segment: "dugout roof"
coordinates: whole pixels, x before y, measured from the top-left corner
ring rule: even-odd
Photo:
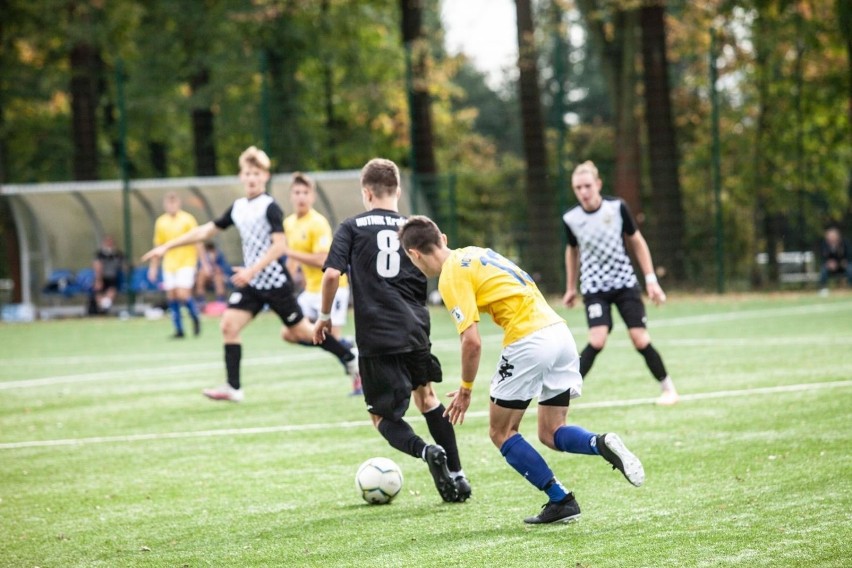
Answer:
[[[41,291],[49,275],[56,269],[69,269],[74,271],[91,266],[93,257],[103,235],[112,234],[120,249],[125,250],[123,183],[119,180],[106,181],[0,185],[0,197],[10,200],[19,243],[21,278],[20,286],[23,302],[42,304]],[[138,265],[140,256],[152,246],[154,221],[163,212],[162,199],[167,192],[174,191],[181,197],[184,209],[194,215],[200,225],[221,215],[234,200],[245,195],[237,176],[130,180],[128,196],[130,212],[131,264]],[[311,173],[317,184],[316,209],[328,218],[334,229],[341,220],[363,211],[358,170]],[[243,259],[237,230],[228,230],[217,236],[217,244],[232,264],[240,265]],[[291,174],[275,174],[271,180],[270,193],[282,207],[286,215],[293,211],[288,198]],[[406,213],[423,208],[413,207],[409,181],[403,176],[403,198],[400,203],[401,212]]]

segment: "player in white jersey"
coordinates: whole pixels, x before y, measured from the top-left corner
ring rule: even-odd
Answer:
[[[221,217],[198,227],[149,251],[141,259],[148,260],[162,256],[172,248],[209,239],[232,225],[238,229],[242,242],[244,266],[234,267],[231,279],[236,289],[231,295],[220,323],[224,344],[227,383],[220,387],[204,390],[203,394],[211,399],[238,402],[243,400],[240,377],[240,367],[242,352],[241,331],[266,305],[278,315],[283,324],[282,337],[288,342],[310,344],[313,339],[313,329],[297,303],[289,274],[280,260],[288,251],[283,229],[283,211],[270,195],[265,193],[266,183],[270,176],[270,161],[266,153],[252,146],[239,157],[240,177],[247,197],[237,199]],[[333,354],[346,365],[351,375],[358,373],[356,354],[329,335],[319,346]]]
[[[628,328],[632,344],[644,358],[650,371],[659,382],[662,392],[656,404],[671,405],[678,403],[679,396],[659,354],[651,344],[651,339],[646,327],[647,318],[637,279],[625,246],[631,249],[645,277],[646,289],[650,299],[658,305],[666,301],[666,297],[657,280],[649,248],[624,201],[601,195],[602,183],[597,169],[590,160],[576,167],[572,176],[572,187],[579,204],[566,212],[563,217],[568,242],[565,255],[567,289],[562,302],[572,308],[577,298],[578,273],[589,328],[588,343],[581,353],[580,372],[583,377],[588,373],[597,355],[604,347],[612,326],[611,305],[615,305]]]

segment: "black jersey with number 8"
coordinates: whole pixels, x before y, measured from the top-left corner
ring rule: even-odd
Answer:
[[[374,209],[343,221],[336,231],[323,269],[333,268],[349,275],[353,300],[357,345],[361,354],[367,356],[408,352],[429,347],[430,319],[426,304],[427,294],[427,279],[411,262],[401,247],[398,237],[399,228],[407,218],[392,210]]]

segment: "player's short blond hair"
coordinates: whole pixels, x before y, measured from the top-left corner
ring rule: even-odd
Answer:
[[[239,165],[241,169],[249,167],[255,167],[269,172],[271,168],[271,160],[265,152],[255,146],[250,146],[239,156]]]
[[[572,177],[583,173],[587,173],[591,174],[594,179],[599,180],[600,178],[598,169],[595,165],[591,160],[587,160],[576,167],[573,172]]]

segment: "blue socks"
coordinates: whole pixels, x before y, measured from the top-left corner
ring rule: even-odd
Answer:
[[[551,502],[558,502],[565,498],[568,492],[564,486],[554,477],[553,473],[541,455],[518,433],[508,439],[499,450],[509,464],[534,486],[547,493]],[[579,426],[566,426],[559,428],[554,434],[554,444],[557,449],[564,452],[589,455],[599,455],[596,445],[596,434],[590,432]]]
[[[540,454],[518,433],[507,439],[499,450],[509,464],[529,482],[540,490],[545,491],[548,485],[554,478],[554,474]]]
[[[183,333],[182,320],[180,310],[180,302],[176,300],[170,300],[168,303],[172,316],[172,320],[177,334],[182,335]]]
[[[195,321],[197,321],[199,316],[197,305],[194,299],[191,296],[185,303],[191,317]]]
[[[596,437],[596,435],[578,426],[568,426],[566,425],[559,428],[554,434],[554,445],[561,451],[570,453],[592,455],[598,455],[597,447],[593,443]]]

